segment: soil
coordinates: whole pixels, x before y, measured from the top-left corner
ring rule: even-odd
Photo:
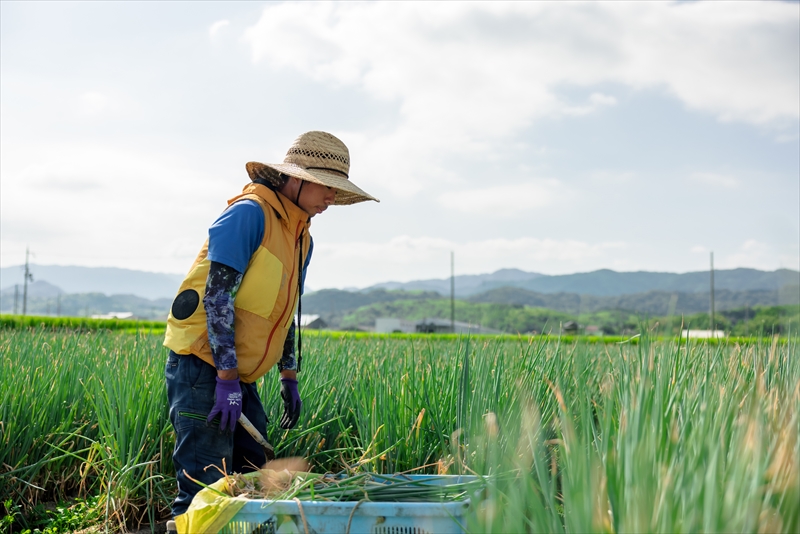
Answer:
[[[162,534],[167,532],[166,524],[167,526],[167,520],[163,520],[155,523],[152,527],[152,530],[150,525],[143,526],[141,529],[129,531],[129,534],[152,534],[150,533]]]
[[[121,531],[119,534],[165,534],[167,531],[167,520],[165,520],[156,522],[151,528],[150,524],[144,525],[137,529]],[[97,525],[92,527],[75,532],[72,534],[100,534],[106,532],[105,528],[101,525]],[[115,524],[113,528],[118,528]]]

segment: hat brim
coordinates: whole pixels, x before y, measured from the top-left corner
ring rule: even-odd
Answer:
[[[255,179],[265,168],[273,170],[302,180],[321,185],[335,188],[337,192],[334,205],[348,205],[371,200],[378,202],[380,201],[359,188],[347,178],[336,172],[317,169],[305,169],[297,165],[289,163],[271,164],[265,164],[257,162],[247,162],[246,168],[251,180]]]

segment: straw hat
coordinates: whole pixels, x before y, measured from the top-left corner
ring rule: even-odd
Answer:
[[[251,180],[260,178],[274,184],[280,173],[310,182],[335,188],[337,190],[334,205],[346,205],[371,200],[379,202],[379,200],[360,189],[349,180],[349,151],[342,141],[329,133],[318,131],[311,131],[300,135],[288,150],[283,162],[278,164],[266,164],[255,162],[247,162],[246,168]]]

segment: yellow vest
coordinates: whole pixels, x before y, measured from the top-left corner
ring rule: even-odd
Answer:
[[[307,256],[310,240],[308,230],[310,223],[308,214],[284,196],[260,184],[251,183],[244,187],[243,193],[228,201],[229,206],[238,201],[246,199],[255,201],[261,206],[265,218],[264,237],[257,250],[250,259],[234,302],[235,314],[234,332],[239,376],[243,382],[250,383],[262,376],[281,358],[286,337],[293,320],[298,296],[298,278],[301,274],[302,264],[299,257],[299,242],[302,234],[303,262]],[[190,309],[182,306],[179,318],[174,317],[175,303],[169,314],[164,345],[178,354],[194,354],[213,366],[214,362],[209,344],[205,310],[202,303],[210,264],[207,239],[179,290],[175,302],[190,303]],[[196,299],[196,308],[191,309]]]

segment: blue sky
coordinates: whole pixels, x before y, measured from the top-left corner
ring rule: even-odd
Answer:
[[[718,268],[800,269],[800,4],[780,2],[636,3],[369,2],[325,3],[189,2],[1,2],[0,15],[0,264],[22,264],[28,246],[39,264],[113,266],[172,273],[186,272],[217,215],[246,182],[246,161],[280,162],[294,137],[307,130],[326,130],[338,136],[351,148],[351,179],[382,202],[332,208],[312,221],[316,247],[309,287],[363,287],[378,282],[447,277],[454,250],[457,274],[476,274],[512,267],[551,275],[601,269],[685,272],[707,269],[711,250]]]

